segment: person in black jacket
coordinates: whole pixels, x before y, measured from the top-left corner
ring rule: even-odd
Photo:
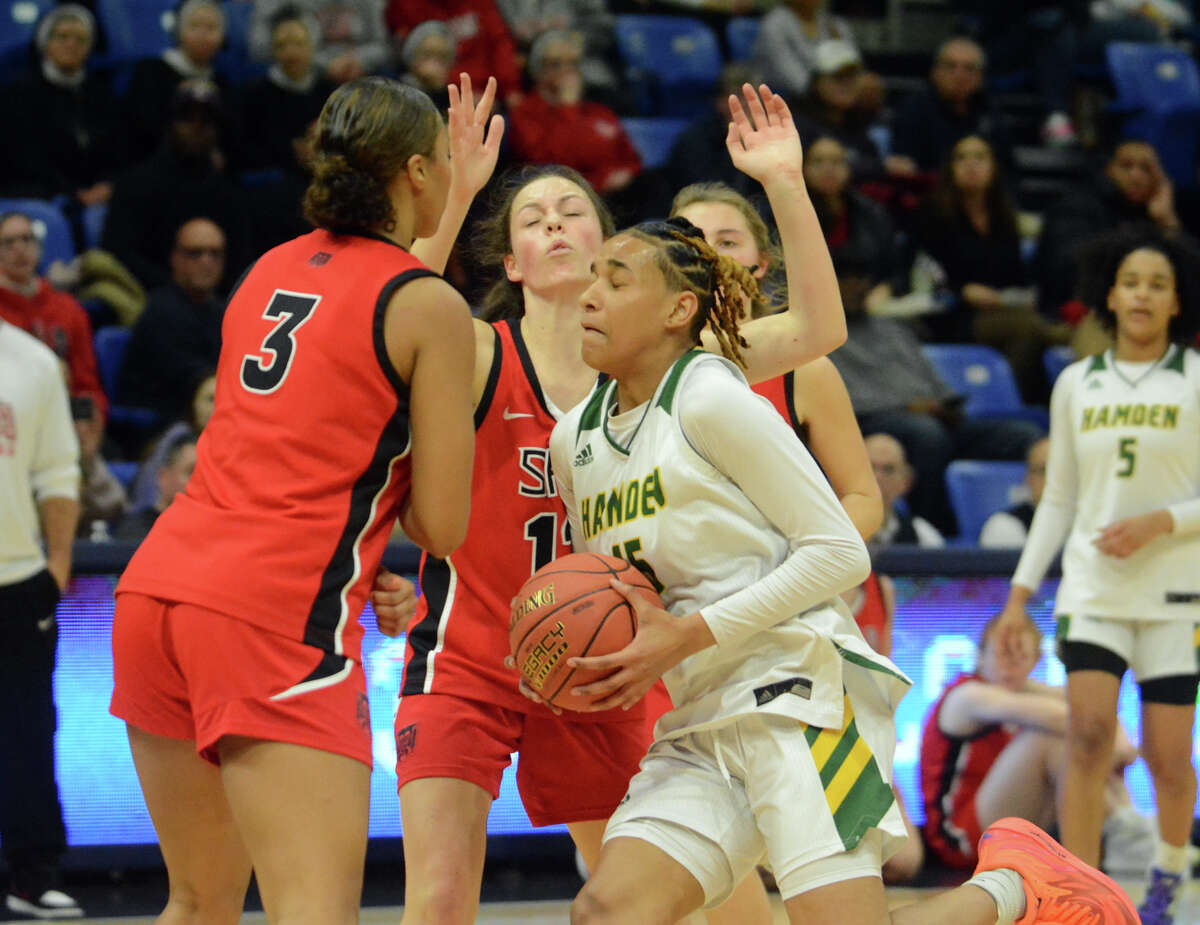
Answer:
[[[242,93],[240,111],[244,142],[239,165],[242,169],[276,168],[281,171],[297,171],[296,145],[319,115],[326,99],[336,85],[313,64],[318,28],[315,19],[295,6],[285,6],[271,20],[272,64],[267,74],[246,86]]]
[[[41,63],[36,72],[5,87],[0,97],[0,119],[9,130],[0,157],[0,188],[5,196],[24,196],[43,199],[65,196],[84,206],[107,201],[111,194],[111,182],[124,161],[123,128],[107,82],[88,72],[87,61],[94,43],[95,27],[92,15],[83,5],[67,3],[50,10],[39,25],[36,40]]]
[[[187,220],[201,214],[216,222],[226,234],[226,284],[242,272],[250,259],[248,219],[243,191],[225,175],[219,155],[221,105],[218,90],[210,81],[185,81],[176,92],[167,139],[155,155],[117,179],[101,242],[103,248],[116,256],[149,290],[170,280],[169,260],[176,230]]]
[[[1007,162],[1010,153],[1007,134],[1001,120],[988,104],[984,90],[985,55],[982,48],[971,39],[959,36],[948,39],[937,49],[927,85],[905,99],[898,110],[892,124],[892,152],[911,158],[921,170],[936,170],[943,166],[954,144],[967,135],[977,135],[989,139],[1001,161]]]
[[[148,156],[158,147],[166,132],[171,115],[174,94],[183,81],[201,79],[216,83],[227,102],[231,97],[232,87],[214,70],[214,60],[225,38],[225,14],[218,0],[184,0],[177,14],[176,45],[164,51],[159,57],[144,59],[136,64],[125,98],[126,122],[131,153],[136,161]],[[224,127],[227,143],[232,140],[228,122]]]
[[[695,183],[720,182],[749,197],[762,193],[759,185],[733,166],[725,142],[730,121],[729,98],[730,94],[740,94],[743,84],[756,82],[753,72],[745,63],[734,62],[724,66],[718,80],[712,106],[707,112],[693,120],[676,139],[664,171],[671,190],[677,190]]]
[[[1079,271],[1079,255],[1097,235],[1125,224],[1140,223],[1152,224],[1168,234],[1182,233],[1182,225],[1175,208],[1173,187],[1163,170],[1156,150],[1148,142],[1137,139],[1125,139],[1116,144],[1101,172],[1064,196],[1046,213],[1038,249],[1039,278],[1043,310],[1057,317],[1064,302],[1072,298]]]
[[[955,343],[974,342],[997,348],[1007,357],[1026,402],[1045,403],[1049,395],[1041,357],[1048,346],[1070,341],[1069,326],[1049,324],[1036,310],[1037,296],[1023,261],[1015,209],[991,146],[983,139],[972,134],[956,143],[925,211],[919,238],[924,249],[941,265],[958,305],[951,311],[925,319],[935,340]]]
[[[179,227],[171,254],[172,281],[149,294],[147,306],[134,328],[121,369],[117,390],[123,403],[154,409],[163,420],[172,421],[188,415],[196,382],[215,367],[219,355],[224,304],[218,293],[225,257],[225,234],[212,220],[197,217]]]

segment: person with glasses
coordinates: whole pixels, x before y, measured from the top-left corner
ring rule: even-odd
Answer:
[[[168,422],[186,417],[196,382],[216,366],[220,350],[223,307],[220,285],[224,270],[226,238],[222,228],[208,218],[198,217],[188,220],[178,229],[170,256],[171,281],[149,294],[146,308],[134,328],[119,377],[118,391],[123,403],[150,408]]]
[[[982,48],[970,38],[958,35],[945,41],[936,52],[926,85],[906,98],[899,108],[892,124],[892,153],[910,157],[922,171],[934,171],[942,166],[957,141],[969,135],[979,135],[989,140],[1001,161],[1008,162],[1010,141],[1002,123],[991,107],[984,89],[986,57]]]
[[[1026,472],[1023,485],[1028,497],[1024,500],[1006,509],[995,512],[985,521],[979,537],[979,546],[987,548],[1019,548],[1024,545],[1031,522],[1045,486],[1046,465],[1049,448],[1048,438],[1042,438],[1031,444],[1026,459]]]
[[[109,200],[113,179],[126,160],[125,128],[121,125],[121,114],[109,80],[90,66],[96,31],[93,14],[81,4],[63,3],[46,12],[36,31],[37,67],[4,87],[0,100],[0,119],[5,126],[21,128],[8,133],[0,158],[0,195],[51,199],[59,196],[73,212]]]

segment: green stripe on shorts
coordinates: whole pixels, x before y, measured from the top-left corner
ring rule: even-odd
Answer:
[[[1056,621],[1055,640],[1059,642],[1066,640],[1069,633],[1071,616],[1063,614],[1059,616]]]
[[[838,833],[847,851],[853,850],[863,836],[870,828],[878,826],[895,801],[891,786],[882,779],[873,755],[839,804],[834,806],[835,793],[826,791]]]

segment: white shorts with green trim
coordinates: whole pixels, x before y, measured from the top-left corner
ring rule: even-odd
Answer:
[[[847,697],[843,728],[824,730],[783,716],[749,715],[715,729],[654,743],[607,828],[604,841],[629,836],[655,844],[690,872],[703,888],[706,908],[720,904],[760,861],[772,869],[784,900],[816,888],[854,878],[879,875],[881,865],[905,840],[905,827],[891,789],[890,753],[880,765],[858,728],[857,719]]]
[[[1056,629],[1056,641],[1089,643],[1115,653],[1129,665],[1138,683],[1154,679],[1200,673],[1200,626],[1190,621],[1176,620],[1131,620],[1102,617],[1058,614]]]

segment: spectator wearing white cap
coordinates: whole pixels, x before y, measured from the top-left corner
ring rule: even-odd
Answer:
[[[765,15],[754,48],[754,62],[764,81],[794,106],[809,89],[817,66],[817,51],[820,44],[833,38],[841,41],[858,53],[852,30],[846,21],[829,13],[824,0],[785,0]]]
[[[916,164],[909,157],[885,157],[868,132],[874,120],[873,106],[864,105],[864,96],[874,95],[878,77],[865,71],[861,54],[852,42],[840,38],[823,41],[816,46],[812,60],[812,77],[808,91],[794,108],[798,132],[806,145],[820,136],[834,137],[846,151],[852,172],[858,179],[874,179],[885,175],[910,176],[916,172]]]

